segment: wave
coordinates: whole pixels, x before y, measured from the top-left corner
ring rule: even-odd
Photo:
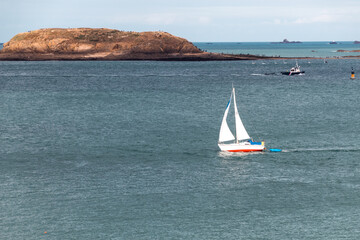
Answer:
[[[269,72],[271,73],[265,73],[261,74],[255,73],[249,75],[256,76],[265,76],[274,75],[278,75],[278,74],[274,72]]]
[[[80,74],[73,75],[69,75],[59,74],[55,75],[51,74],[41,74],[43,75],[35,74],[4,74],[0,73],[1,78],[2,77],[14,77],[35,78],[57,78],[62,77],[71,78],[75,77],[77,78],[86,77],[84,78],[93,77],[102,77],[100,78],[107,77],[163,77],[167,78],[178,77],[196,77],[203,76],[212,77],[216,77],[219,75],[213,74],[161,74],[88,74],[78,75]],[[238,74],[231,74],[237,76],[241,76]]]
[[[283,153],[287,153],[306,152],[352,152],[356,152],[360,151],[360,148],[354,148],[341,147],[337,148],[308,148],[288,149],[282,149],[282,151],[276,153],[278,154],[282,152]],[[218,154],[219,157],[227,158],[230,157],[242,157],[251,155],[256,154],[260,154],[273,153],[268,150],[264,152],[231,152],[219,151]]]
[[[324,151],[341,152],[353,152],[360,151],[360,148],[350,147],[339,147],[337,148],[329,147],[327,148],[308,148],[290,149],[285,149],[281,151],[284,152],[319,152]]]

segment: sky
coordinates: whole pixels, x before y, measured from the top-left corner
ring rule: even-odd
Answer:
[[[44,28],[74,28],[78,27],[107,28],[130,31],[164,31],[187,39],[193,42],[258,42],[281,41],[285,38],[291,41],[349,41],[360,40],[360,0],[302,0],[298,1],[280,0],[55,0],[1,0],[0,27],[0,42],[7,42],[17,33]]]

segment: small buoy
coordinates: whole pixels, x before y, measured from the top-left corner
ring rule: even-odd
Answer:
[[[280,149],[272,148],[268,150],[271,152],[279,152],[283,151]]]
[[[351,79],[355,79],[355,72],[353,70],[351,73]]]

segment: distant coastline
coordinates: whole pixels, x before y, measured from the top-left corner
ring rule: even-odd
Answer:
[[[252,54],[261,56],[278,57],[285,59],[302,58],[315,59],[334,58],[332,59],[345,58],[359,58],[359,57],[356,51],[346,54],[346,52],[338,52],[339,49],[348,50],[355,50],[360,49],[357,45],[353,44],[353,41],[341,41],[339,45],[328,45],[329,41],[306,41],[299,44],[271,44],[271,42],[241,42],[241,45],[236,42],[214,42],[210,45],[203,42],[193,42],[199,48],[209,52],[213,52],[231,54]]]
[[[337,52],[360,52],[360,50],[337,50]]]

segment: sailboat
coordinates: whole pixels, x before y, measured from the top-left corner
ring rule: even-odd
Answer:
[[[263,151],[265,150],[265,146],[264,142],[255,142],[251,139],[246,130],[242,122],[237,109],[235,93],[235,89],[233,86],[231,95],[224,114],[221,126],[219,136],[218,145],[221,151],[236,152],[246,152]],[[235,138],[227,123],[227,118],[231,104],[232,97],[233,98],[235,117],[235,124],[236,136]]]

